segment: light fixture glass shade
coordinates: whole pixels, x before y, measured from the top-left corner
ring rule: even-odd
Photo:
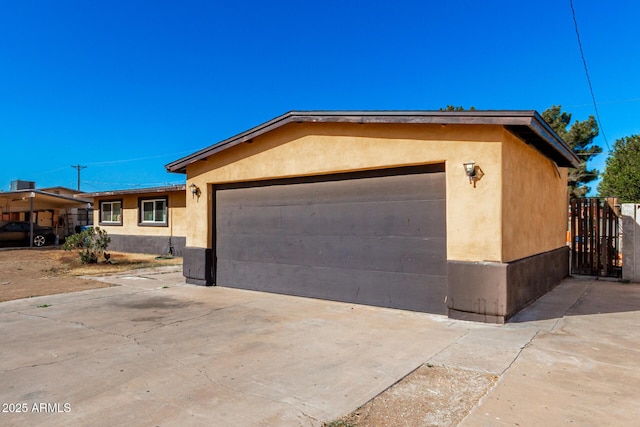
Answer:
[[[473,176],[475,173],[475,162],[473,161],[468,161],[463,164],[465,171],[466,175],[469,176]]]

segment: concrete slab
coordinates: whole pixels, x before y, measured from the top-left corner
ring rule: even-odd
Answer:
[[[471,331],[453,343],[428,361],[434,365],[461,368],[498,375],[503,374],[517,357],[523,349],[538,332],[534,329],[509,329],[504,327],[496,326],[492,328],[484,327]]]
[[[120,275],[106,279],[122,286],[91,291],[0,303],[0,323],[5,331],[0,338],[0,384],[0,402],[26,403],[27,413],[0,413],[1,425],[320,425],[365,403],[477,325],[460,323],[455,324],[440,316],[224,288],[207,288],[178,284],[171,272],[154,275],[147,272]],[[48,413],[34,412],[41,403],[53,405]]]
[[[0,303],[0,403],[8,405],[0,415],[0,425],[105,425],[195,425],[316,426],[349,413],[425,363],[497,375],[500,379],[463,421],[462,426],[527,425],[636,425],[640,415],[640,327],[640,286],[601,281],[569,279],[502,326],[451,320],[441,316],[224,288],[206,288],[185,284],[179,269],[166,269],[129,272],[99,279],[120,285],[109,288]]]
[[[500,378],[497,384],[461,424],[463,426],[532,425],[637,426],[640,418],[640,328],[640,286],[593,280],[567,280],[556,293],[552,292],[519,318],[529,318],[533,324],[536,318],[554,320],[554,326],[550,329],[541,330]],[[563,317],[552,319],[561,298],[567,298],[572,295],[565,303],[568,307]],[[569,303],[578,295],[574,303]],[[519,326],[515,324],[506,327]]]

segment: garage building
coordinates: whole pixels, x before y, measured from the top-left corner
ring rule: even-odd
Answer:
[[[167,165],[167,171],[187,174],[185,276],[188,283],[225,286],[442,314],[457,318],[501,323],[554,286],[568,274],[568,251],[565,245],[567,217],[567,168],[579,164],[574,154],[535,111],[466,111],[462,112],[402,111],[345,112],[341,111],[293,111]]]

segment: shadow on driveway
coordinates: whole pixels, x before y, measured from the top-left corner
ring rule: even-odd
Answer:
[[[634,283],[624,283],[608,280],[596,280],[592,278],[570,278],[564,280],[561,284],[510,319],[508,323],[517,323],[537,321],[559,319],[565,316],[585,315],[594,314],[631,312],[640,310],[640,284]]]

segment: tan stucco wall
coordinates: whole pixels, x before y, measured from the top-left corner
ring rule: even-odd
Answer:
[[[502,261],[507,262],[559,248],[565,245],[568,215],[567,168],[557,168],[552,161],[505,130],[503,149],[503,244]]]
[[[474,261],[502,261],[502,183],[501,170],[503,127],[487,125],[360,124],[301,123],[288,125],[212,156],[207,161],[199,161],[187,167],[187,189],[193,182],[202,190],[201,198],[187,196],[188,219],[187,246],[212,248],[211,226],[212,220],[212,184],[219,183],[290,177],[444,162],[446,166],[447,216],[447,255],[449,260]],[[473,159],[485,174],[474,188],[464,174],[463,163]]]
[[[186,216],[186,193],[183,191],[173,191],[166,193],[144,193],[114,196],[96,197],[94,200],[94,224],[107,231],[108,234],[123,235],[164,236],[186,236],[187,223]],[[138,202],[139,198],[159,198],[168,196],[168,226],[138,226]],[[122,200],[123,212],[123,218],[122,225],[112,225],[100,224],[100,213],[99,211],[100,201],[110,201],[113,200]]]

